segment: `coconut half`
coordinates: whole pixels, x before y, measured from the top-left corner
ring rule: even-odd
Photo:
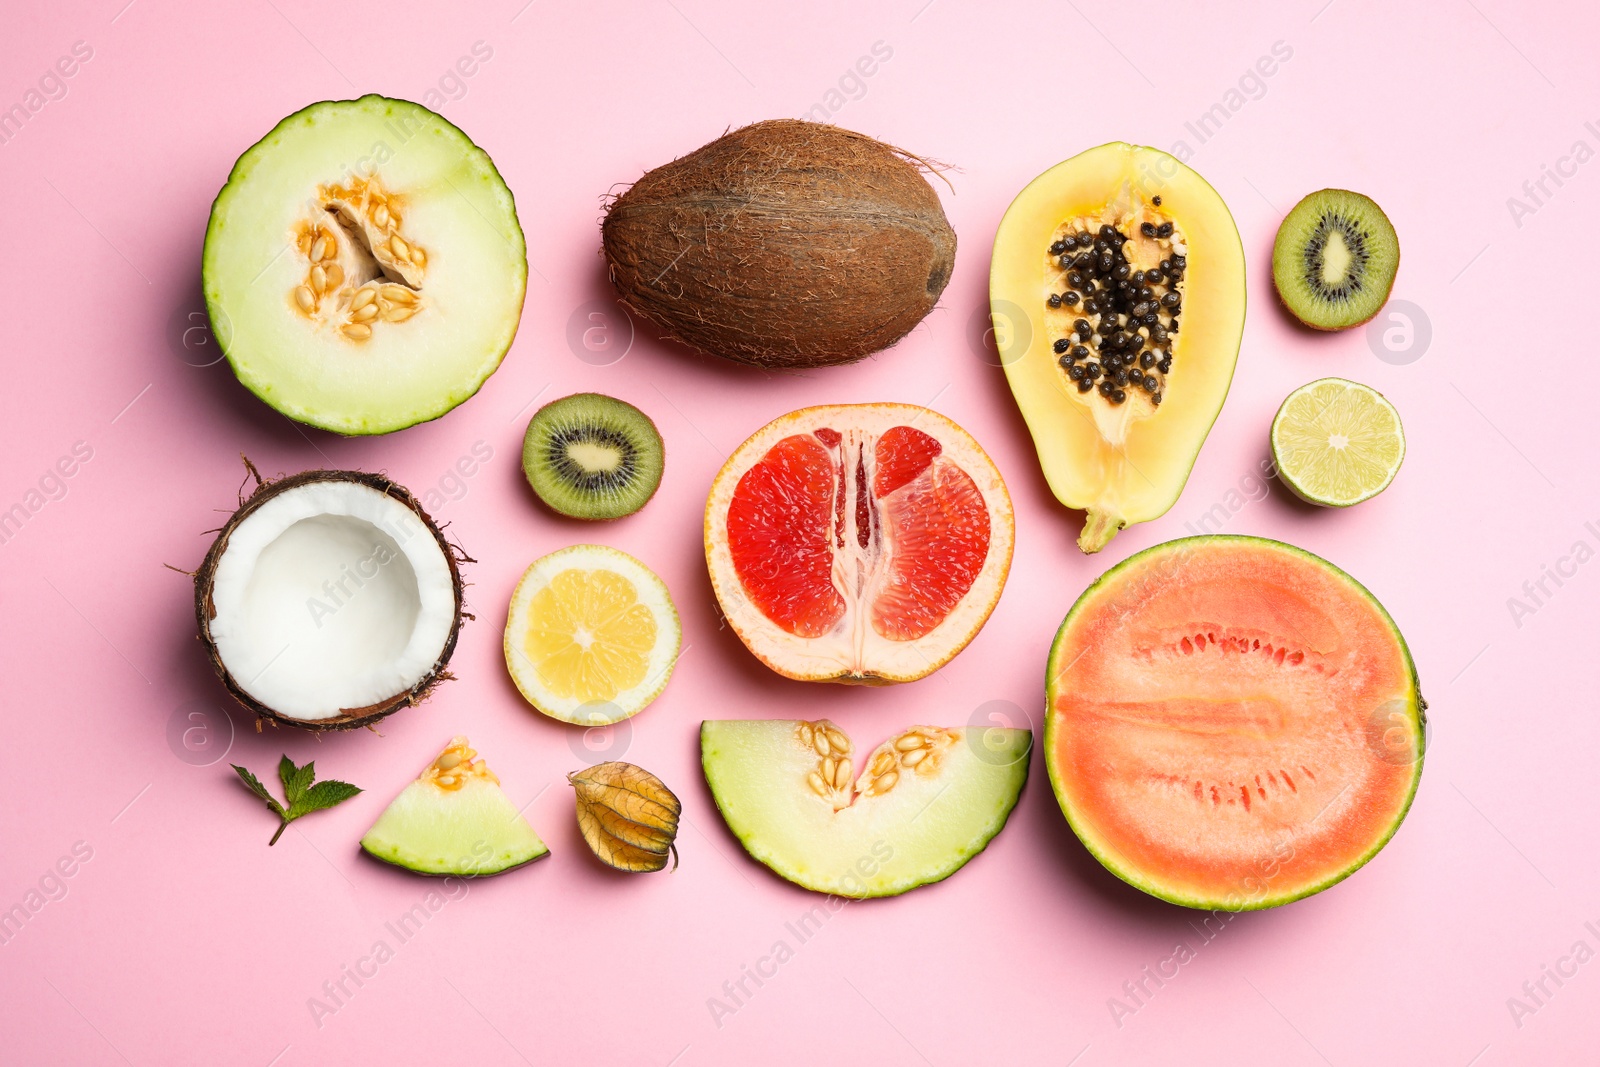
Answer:
[[[381,476],[355,471],[313,470],[259,485],[220,531],[195,577],[195,605],[200,637],[220,678],[236,698],[257,717],[312,729],[345,729],[365,725],[423,699],[439,680],[454,649],[462,615],[462,585],[455,554],[411,492]]]

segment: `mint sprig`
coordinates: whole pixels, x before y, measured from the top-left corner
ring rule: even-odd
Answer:
[[[261,781],[246,767],[231,765],[241,780],[281,821],[268,846],[275,844],[289,823],[311,812],[328,809],[361,792],[360,788],[339,780],[315,781],[314,760],[299,768],[285,755],[281,758],[278,770],[288,808],[275,798]]]

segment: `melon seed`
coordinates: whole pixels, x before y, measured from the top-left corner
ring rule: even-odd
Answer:
[[[402,220],[375,178],[353,180],[348,188],[338,185],[319,187],[313,215],[295,226],[295,247],[304,258],[307,273],[291,294],[295,307],[306,316],[319,319],[323,297],[334,296],[331,308],[347,310],[342,321],[331,322],[345,338],[355,341],[370,340],[377,322],[402,324],[420,310],[419,295],[426,258],[422,250],[397,232]]]
[[[833,781],[837,789],[846,789],[849,785],[853,771],[852,761],[847,758],[839,762]]]

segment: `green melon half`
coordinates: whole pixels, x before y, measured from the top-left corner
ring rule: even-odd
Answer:
[[[203,287],[214,334],[242,384],[291,419],[345,434],[385,433],[438,417],[472,396],[502,361],[519,324],[527,277],[526,247],[510,192],[487,155],[449,121],[415,103],[372,95],[353,100],[319,102],[289,116],[239,158],[212,208],[203,257]]]
[[[788,881],[817,892],[852,898],[893,896],[947,877],[982,850],[1004,826],[1026,780],[1032,736],[1026,729],[913,727],[889,739],[863,758],[832,721],[704,721],[701,729],[702,767],[717,806],[731,831],[751,855]]]
[[[1275,907],[1326,889],[1363,865],[1389,841],[1409,808],[1423,769],[1425,708],[1408,648],[1391,617],[1363,586],[1335,566],[1298,548],[1259,537],[1217,536],[1174,540],[1141,552],[1108,571],[1080,597],[1063,622],[1049,656],[1045,761],[1065,817],[1087,848],[1115,875],[1152,895],[1188,907],[1236,911]]]

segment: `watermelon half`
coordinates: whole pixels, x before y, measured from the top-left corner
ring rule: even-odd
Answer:
[[[1394,835],[1415,794],[1423,764],[1425,709],[1409,650],[1390,616],[1364,587],[1333,565],[1294,546],[1256,537],[1214,536],[1174,540],[1141,552],[1108,571],[1077,600],[1059,630],[1049,658],[1044,746],[1047,769],[1065,816],[1082,843],[1114,874],[1147,893],[1183,906],[1234,911],[1274,907],[1322,891],[1364,865]]]

